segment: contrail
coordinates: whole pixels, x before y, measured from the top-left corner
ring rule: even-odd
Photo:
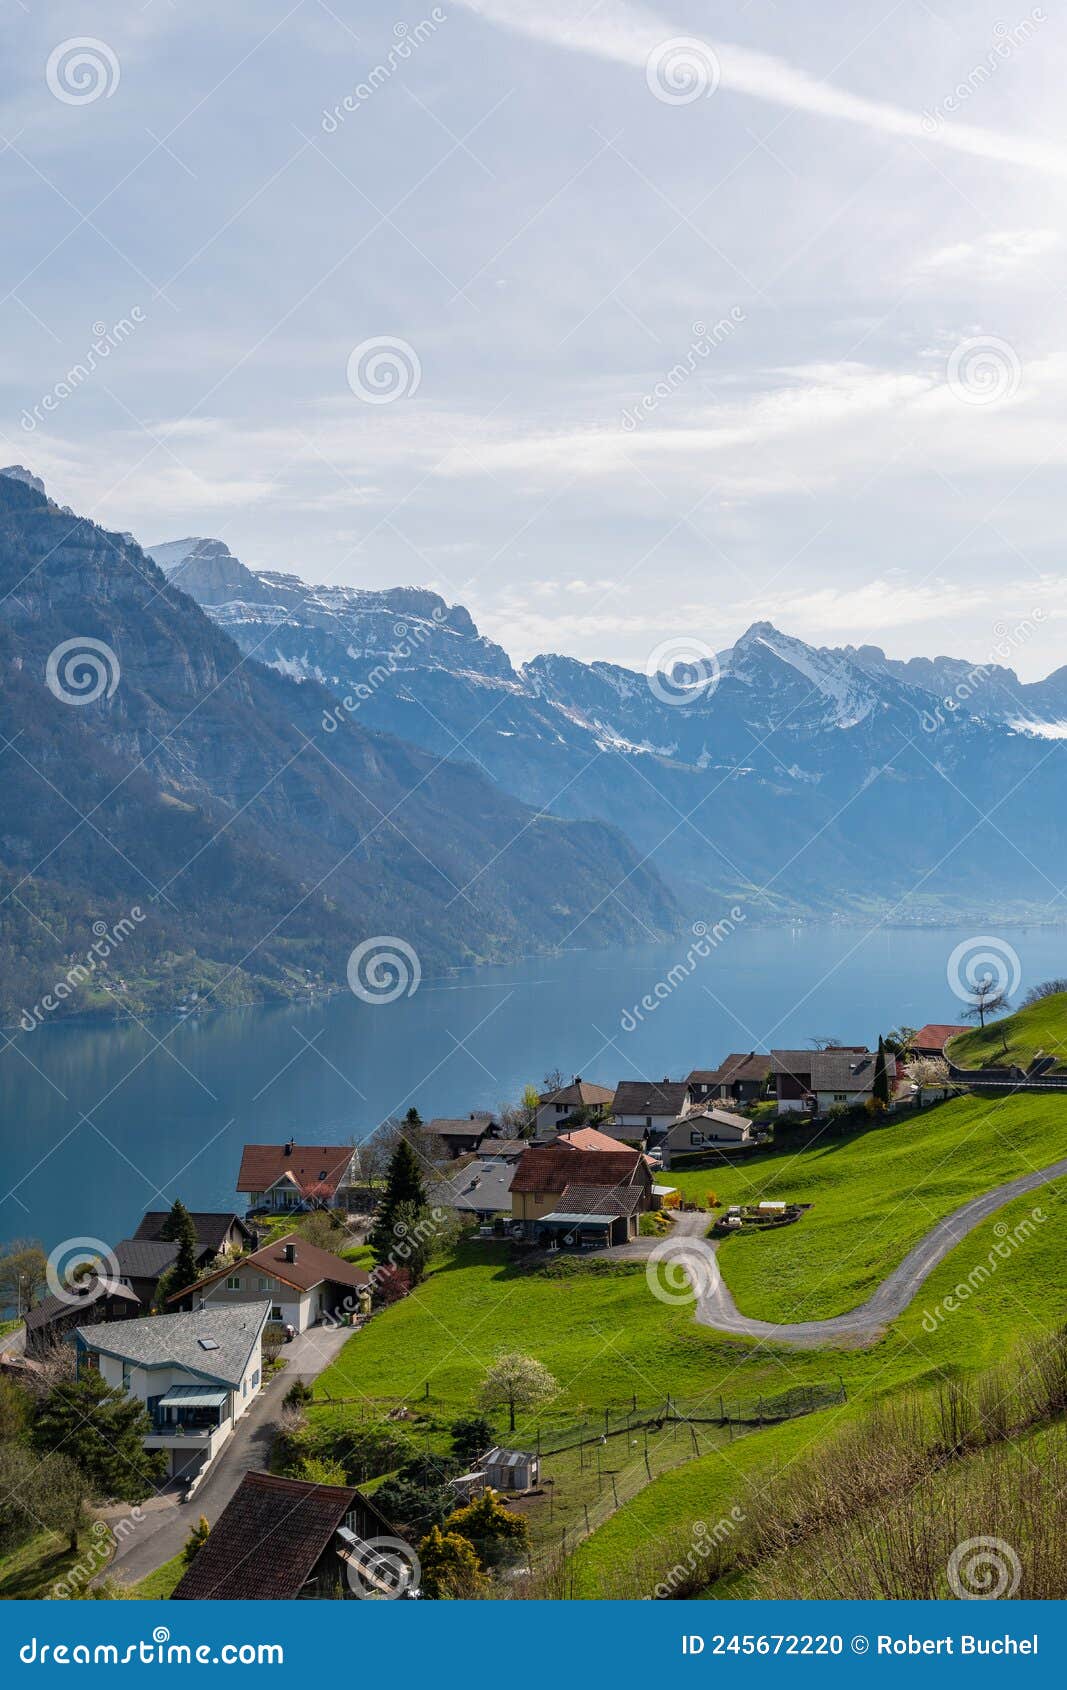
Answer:
[[[1067,176],[1067,154],[1054,147],[963,124],[943,121],[934,128],[920,114],[894,104],[858,96],[796,68],[777,57],[704,37],[701,43],[721,73],[721,88],[791,109],[848,122],[885,134],[898,136],[1053,175]],[[668,41],[692,39],[644,8],[615,3],[583,9],[583,0],[566,7],[554,0],[457,0],[462,7],[490,22],[554,45],[644,70],[651,55]]]

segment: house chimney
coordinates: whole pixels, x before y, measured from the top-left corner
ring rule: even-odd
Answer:
[[[285,1262],[292,1264],[297,1262],[297,1249],[296,1244],[291,1242],[285,1244],[283,1248],[283,1258]]]
[[[292,1155],[294,1150],[294,1141],[291,1137],[284,1146],[284,1154],[287,1158]]]

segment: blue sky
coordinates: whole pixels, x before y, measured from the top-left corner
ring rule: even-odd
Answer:
[[[217,534],[247,563],[360,586],[422,582],[469,606],[482,627],[520,659],[546,649],[643,665],[649,650],[679,632],[722,646],[762,616],[815,643],[876,642],[898,655],[948,651],[983,661],[1007,628],[1043,610],[1015,665],[1032,677],[1063,661],[1067,130],[1062,93],[1067,26],[1049,9],[965,3],[626,6],[495,0],[345,7],[334,0],[53,4],[46,12],[1,0],[6,45],[0,116],[3,455],[42,473],[55,497],[147,542]],[[353,350],[383,340],[396,349],[378,366]],[[381,404],[374,372],[401,390]]]

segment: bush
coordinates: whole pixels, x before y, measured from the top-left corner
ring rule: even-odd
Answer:
[[[495,1438],[492,1426],[488,1419],[479,1415],[470,1415],[456,1419],[451,1426],[451,1443],[453,1453],[465,1466],[477,1459],[493,1446]]]
[[[314,1393],[312,1387],[302,1380],[296,1378],[287,1390],[283,1399],[283,1406],[293,1408],[301,1408],[314,1401]]]

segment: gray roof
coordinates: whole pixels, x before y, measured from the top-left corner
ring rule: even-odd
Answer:
[[[140,1299],[130,1288],[122,1285],[118,1280],[94,1275],[83,1280],[84,1290],[64,1296],[47,1296],[25,1314],[24,1323],[27,1330],[32,1331],[45,1326],[59,1318],[76,1314],[79,1307],[91,1307],[104,1298],[113,1297],[129,1303],[140,1304]]]
[[[198,1255],[209,1252],[213,1255],[220,1252],[231,1228],[235,1226],[254,1241],[254,1231],[236,1212],[212,1212],[190,1211],[190,1217],[196,1230]],[[134,1235],[136,1239],[159,1240],[161,1229],[169,1218],[169,1211],[147,1211]]]
[[[616,1118],[622,1115],[665,1115],[678,1116],[683,1112],[689,1095],[687,1081],[674,1082],[665,1080],[661,1082],[635,1081],[621,1081],[616,1089],[612,1112]]]
[[[810,1060],[811,1088],[816,1091],[868,1092],[872,1089],[877,1053],[859,1053],[836,1049],[812,1053]],[[896,1073],[895,1056],[886,1053],[885,1060],[888,1077],[892,1082]]]
[[[489,1212],[511,1213],[510,1184],[515,1170],[509,1161],[478,1158],[468,1163],[454,1176],[443,1179],[428,1190],[427,1201],[430,1205],[450,1208],[470,1213]]]
[[[80,1325],[76,1330],[78,1339],[87,1347],[148,1368],[172,1366],[233,1386],[240,1384],[270,1310],[269,1301],[223,1306],[217,1305],[193,1312],[169,1314],[109,1324]]]
[[[176,1242],[133,1238],[120,1241],[115,1247],[113,1252],[120,1277],[157,1279],[176,1262],[179,1247]]]
[[[492,1123],[493,1117],[487,1114],[464,1118],[433,1118],[426,1125],[426,1133],[436,1136],[484,1136]]]
[[[612,1216],[629,1215],[639,1211],[644,1193],[643,1187],[638,1185],[597,1186],[591,1185],[567,1184],[560,1199],[567,1213],[580,1213],[584,1215],[603,1215]]]

